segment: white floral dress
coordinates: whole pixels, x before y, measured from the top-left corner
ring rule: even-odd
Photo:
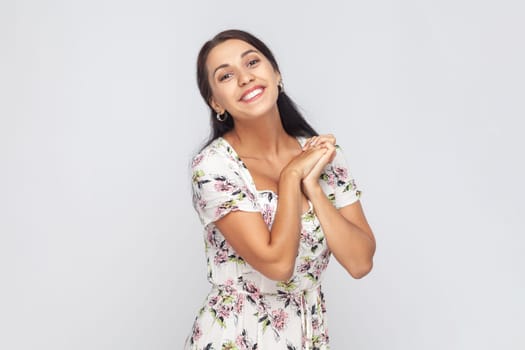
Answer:
[[[193,203],[204,227],[204,239],[208,270],[208,278],[212,288],[196,318],[191,332],[186,340],[185,349],[197,350],[220,350],[329,349],[324,299],[321,289],[322,275],[328,265],[330,254],[323,231],[311,205],[308,211],[301,216],[302,228],[294,275],[287,281],[279,282],[268,279],[248,264],[234,251],[213,223],[231,211],[238,210],[261,213],[266,224],[271,228],[276,210],[278,197],[274,192],[257,190],[248,169],[226,140],[219,137],[197,155],[192,162]],[[348,169],[341,151],[337,146],[334,161],[325,167],[320,179],[320,185],[328,197],[337,208],[351,204],[359,199],[360,194]],[[299,137],[298,141],[302,146],[306,139]]]

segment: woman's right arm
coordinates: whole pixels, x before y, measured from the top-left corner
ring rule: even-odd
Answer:
[[[311,149],[304,152],[292,160],[281,172],[279,183],[279,199],[273,224],[270,232],[260,212],[233,211],[216,221],[215,224],[230,245],[244,260],[261,273],[272,280],[286,281],[292,276],[299,245],[302,209],[302,200],[301,181],[310,171],[321,158],[326,151],[325,149]]]

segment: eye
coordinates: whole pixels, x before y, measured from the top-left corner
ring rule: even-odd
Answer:
[[[257,58],[255,58],[250,60],[249,60],[247,65],[249,66],[247,67],[252,67],[256,65],[256,64],[260,62],[261,61]]]
[[[218,80],[222,82],[223,81],[230,78],[233,74],[234,73],[229,72],[224,74],[223,74],[218,77]]]

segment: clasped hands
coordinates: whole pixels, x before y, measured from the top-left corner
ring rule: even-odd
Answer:
[[[302,148],[302,152],[289,163],[286,168],[295,172],[300,176],[303,193],[309,198],[312,193],[319,188],[319,180],[321,173],[327,164],[331,162],[334,159],[336,152],[335,144],[336,140],[334,136],[329,134],[311,137],[307,140]]]

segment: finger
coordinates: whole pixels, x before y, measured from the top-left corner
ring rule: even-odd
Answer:
[[[335,157],[336,155],[336,147],[334,145],[330,144],[328,144],[327,149],[328,147],[328,151],[327,153],[329,154],[328,163],[331,163]]]
[[[310,148],[311,144],[313,138],[311,137],[309,138],[308,138],[303,146],[302,150],[303,148],[303,152],[304,151]]]
[[[324,135],[320,135],[320,139],[324,142],[329,142],[333,144],[335,144],[336,139],[335,139],[334,135],[330,134],[326,134]]]
[[[326,142],[322,144],[317,147],[320,148],[324,150],[323,157],[325,157],[324,162],[327,163],[331,162],[333,157],[335,154],[335,146],[333,145],[329,142]]]
[[[314,136],[308,139],[307,140],[304,145],[302,149],[304,151],[313,147],[319,147],[320,145],[324,145],[325,143],[329,143],[333,145],[335,145],[336,140],[334,135],[330,134],[324,134],[322,135]]]
[[[329,145],[333,146],[333,142],[331,140],[327,139],[320,139],[318,142],[318,146],[322,146]]]
[[[314,136],[313,138],[312,136],[312,141],[310,145],[310,147],[313,147],[317,145],[319,138],[319,136]]]
[[[328,134],[326,135],[325,135],[328,140],[330,140],[331,143],[335,145],[336,139],[334,135],[332,134]]]

